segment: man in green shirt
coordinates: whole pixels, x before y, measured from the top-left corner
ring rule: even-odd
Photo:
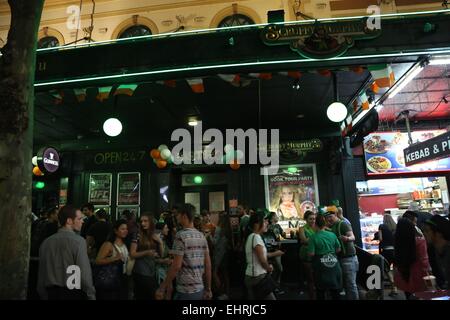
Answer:
[[[351,225],[344,222],[337,217],[337,210],[331,211],[329,210],[326,214],[327,221],[331,230],[338,238],[341,244],[342,250],[339,256],[339,258],[343,274],[343,277],[346,295],[346,300],[359,300],[359,295],[356,283],[356,279],[359,267],[359,262],[356,254],[356,250],[354,245],[355,237],[353,233]]]

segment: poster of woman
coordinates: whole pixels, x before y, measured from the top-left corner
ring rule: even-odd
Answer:
[[[273,175],[265,175],[266,204],[270,211],[276,212],[280,221],[293,220],[303,220],[304,213],[309,210],[315,211],[319,201],[316,168],[315,164],[300,164],[302,165],[281,166],[277,173]]]

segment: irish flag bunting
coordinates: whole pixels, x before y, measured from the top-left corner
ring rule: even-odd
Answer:
[[[87,89],[85,88],[83,89],[74,89],[74,93],[76,97],[78,102],[84,102],[86,100],[87,92],[86,94]]]
[[[108,86],[110,87],[101,87],[97,90],[99,90],[97,97],[96,97],[99,101],[103,102],[103,100],[108,99],[111,91],[112,90],[112,86]]]
[[[186,79],[186,80],[190,86],[193,92],[198,93],[204,93],[205,89],[204,91],[203,79],[201,78],[196,78],[194,79]]]
[[[369,109],[369,102],[367,96],[365,92],[362,92],[358,97],[359,103],[364,111]]]
[[[128,85],[121,85],[115,90],[114,95],[124,94],[125,95],[132,96],[138,85],[134,84],[130,84]]]
[[[239,74],[234,74],[236,75],[230,74],[218,74],[219,77],[223,80],[230,83],[231,84],[236,87],[240,86],[241,79]]]
[[[63,101],[64,96],[64,92],[61,90],[51,90],[50,93],[55,100],[54,101],[55,104],[58,105],[62,103]]]
[[[289,71],[287,72],[279,72],[279,74],[285,76],[295,79],[299,79],[302,75],[302,73],[298,71]]]
[[[249,73],[250,78],[251,77],[258,78],[264,80],[271,80],[272,78],[272,74],[270,73]]]
[[[168,87],[175,88],[176,86],[176,80],[165,80],[163,81],[156,81],[157,85],[158,84],[164,85]]]
[[[395,78],[394,73],[390,65],[382,64],[378,65],[374,65],[368,66],[369,71],[371,72],[372,76],[374,79],[376,84],[381,88],[390,88],[395,82]]]

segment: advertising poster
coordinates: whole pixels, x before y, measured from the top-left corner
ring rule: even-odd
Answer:
[[[265,183],[266,205],[269,210],[277,213],[280,221],[279,223],[287,234],[305,223],[303,217],[305,212],[309,210],[315,211],[319,203],[318,187],[316,169],[315,164],[302,164],[300,165],[281,166],[276,174],[272,175],[265,175]]]
[[[89,198],[88,202],[89,202],[95,205],[104,205],[109,206],[111,203],[111,192],[112,178],[112,174],[108,173],[98,173],[94,174],[90,174],[89,187]]]
[[[140,205],[140,173],[136,173],[118,173],[117,198],[117,206],[126,205]]]
[[[436,171],[446,171],[450,170],[450,159],[446,158],[438,160],[434,160],[407,166],[405,165],[404,150],[409,146],[407,133],[392,131],[394,132],[376,132],[369,135],[364,139],[364,149],[367,172],[368,176],[381,175],[386,175]],[[422,142],[443,134],[447,130],[431,130],[429,131],[415,131],[411,133],[413,142]]]

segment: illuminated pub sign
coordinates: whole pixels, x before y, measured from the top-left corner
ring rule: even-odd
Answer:
[[[381,29],[377,29],[373,23],[374,18],[363,18],[365,19],[342,21],[329,23],[299,24],[288,24],[284,25],[278,24],[273,24],[265,27],[261,35],[263,42],[267,45],[290,45],[291,50],[296,52],[305,58],[320,59],[332,58],[345,54],[349,48],[353,46],[356,40],[377,38],[381,33]]]
[[[445,171],[450,171],[450,158],[436,159],[449,154],[448,150],[449,146],[445,147],[449,140],[446,134],[446,130],[430,130],[428,131],[415,131],[411,133],[413,142],[418,144],[409,146],[407,133],[395,132],[376,132],[369,135],[364,139],[365,160],[368,176],[403,174],[422,172]]]

